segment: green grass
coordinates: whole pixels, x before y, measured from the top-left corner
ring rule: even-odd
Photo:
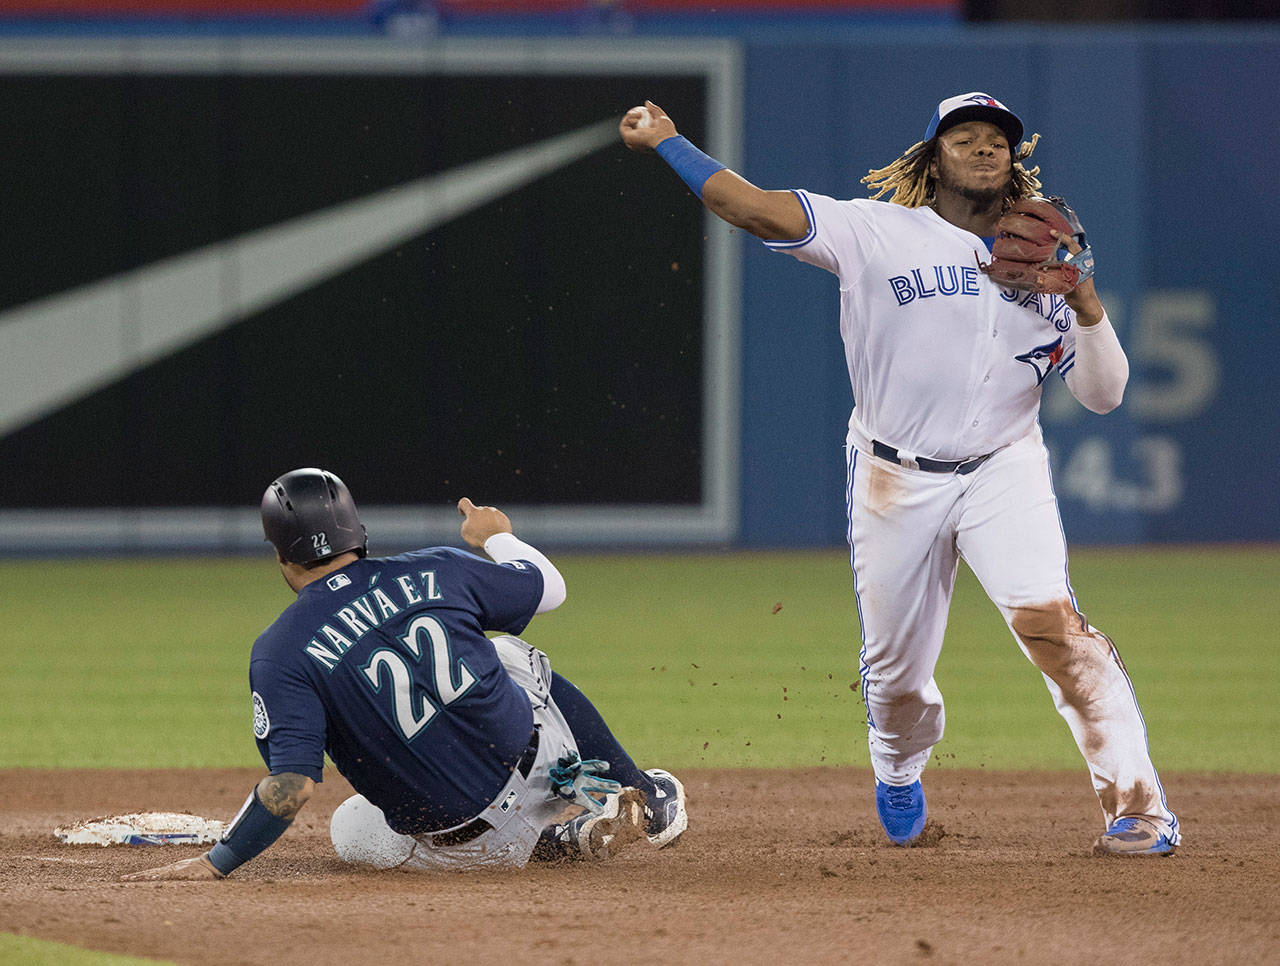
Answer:
[[[153,960],[86,950],[73,946],[4,933],[0,933],[0,964],[20,964],[24,966],[161,966],[169,961]]]
[[[589,695],[642,766],[774,767],[866,763],[864,713],[856,691],[859,638],[847,558],[839,551],[703,555],[557,556],[571,591],[565,607],[536,619],[524,636],[548,652],[554,666]],[[246,663],[252,640],[292,598],[269,560],[0,562],[4,673],[0,678],[0,767],[215,767],[260,765],[251,735]],[[1074,552],[1072,581],[1085,614],[1119,644],[1140,697],[1155,761],[1162,770],[1280,772],[1278,689],[1280,666],[1270,596],[1280,585],[1280,550],[1215,548]],[[937,678],[947,700],[948,733],[936,751],[945,766],[1003,768],[1079,768],[1080,758],[1041,681],[970,574],[962,567]]]

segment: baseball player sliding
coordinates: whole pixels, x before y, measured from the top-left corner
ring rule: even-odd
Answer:
[[[545,555],[515,537],[505,513],[461,499],[462,539],[492,560],[440,546],[385,559],[366,556],[366,534],[349,491],[333,473],[306,467],[273,481],[261,500],[264,531],[276,549],[280,571],[298,598],[255,642],[250,663],[255,738],[270,774],[256,786],[218,843],[207,854],[125,877],[129,881],[221,878],[268,847],[284,832],[320,782],[325,753],[358,793],[340,805],[331,818],[331,837],[337,854],[347,862],[380,868],[457,869],[523,867],[529,859],[601,859],[639,837],[660,848],[673,844],[688,826],[683,786],[666,770],[638,770],[587,698],[551,668],[545,654],[516,637],[535,615],[554,609],[567,597],[564,579]],[[490,641],[485,630],[506,632]]]
[[[938,105],[921,142],[866,178],[875,198],[841,201],[803,190],[769,191],[757,188],[679,136],[671,119],[652,102],[629,110],[619,125],[622,139],[633,150],[655,150],[716,215],[779,250],[834,273],[839,278],[841,331],[855,403],[847,434],[847,532],[862,632],[860,666],[878,815],[891,841],[905,846],[920,837],[928,815],[920,776],[944,729],[943,698],[932,676],[943,639],[959,559],[964,558],[1001,612],[1024,654],[1039,668],[1088,765],[1106,824],[1093,849],[1101,855],[1168,855],[1180,843],[1179,829],[1149,756],[1144,725],[1129,678],[1113,643],[1079,612],[1067,573],[1066,547],[1037,416],[1043,381],[1054,368],[1077,399],[1095,413],[1118,407],[1129,375],[1127,361],[1090,278],[1093,262],[1076,218],[1060,199],[1037,201],[1038,170],[1023,167],[1039,137],[1023,143],[1023,123],[998,100],[978,92],[946,98]]]

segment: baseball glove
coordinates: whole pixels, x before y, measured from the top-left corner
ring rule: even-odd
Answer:
[[[979,260],[979,269],[1003,287],[1052,294],[1066,294],[1093,274],[1093,256],[1085,240],[1085,234],[1074,211],[1059,197],[1034,197],[1015,201],[998,221],[998,233],[992,247],[993,262],[985,264]],[[1083,250],[1073,255],[1052,235],[1053,230],[1073,237]]]

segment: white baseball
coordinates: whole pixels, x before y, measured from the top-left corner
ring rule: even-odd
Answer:
[[[636,126],[639,128],[646,128],[652,126],[654,122],[653,118],[649,110],[645,107],[640,107],[634,110],[638,111],[638,117]]]

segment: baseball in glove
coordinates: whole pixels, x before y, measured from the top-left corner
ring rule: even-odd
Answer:
[[[1051,294],[1066,294],[1093,274],[1094,265],[1092,253],[1085,240],[1085,233],[1074,211],[1060,197],[1033,197],[1015,201],[998,221],[998,233],[993,243],[991,264],[978,263],[980,270],[1002,287]],[[1072,236],[1082,250],[1073,254],[1053,235],[1053,231]]]

